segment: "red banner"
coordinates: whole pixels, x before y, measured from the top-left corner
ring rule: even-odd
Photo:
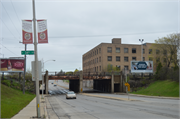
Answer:
[[[33,42],[32,29],[32,20],[22,20],[22,33],[23,39],[22,37],[23,41],[23,44],[32,44]]]
[[[47,20],[37,20],[38,34],[38,43],[48,43],[48,39],[47,28]]]
[[[1,59],[1,72],[23,72],[24,70],[24,59]]]

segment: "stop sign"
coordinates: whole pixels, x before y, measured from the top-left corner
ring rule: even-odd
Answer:
[[[138,70],[146,70],[147,66],[147,63],[145,62],[138,62],[137,66]]]

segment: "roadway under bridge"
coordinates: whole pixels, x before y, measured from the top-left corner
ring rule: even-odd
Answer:
[[[93,89],[102,92],[112,93],[117,92],[125,92],[125,86],[122,84],[125,84],[125,79],[122,73],[118,75],[113,74],[113,73],[110,75],[83,75],[83,74],[82,70],[79,74],[79,75],[68,76],[66,75],[62,76],[52,75],[48,75],[48,71],[47,70],[44,76],[45,92],[47,95],[48,93],[48,81],[51,80],[69,80],[69,90],[71,90],[77,93],[78,92],[83,92],[83,81],[93,80]],[[43,81],[40,81],[40,85],[42,82]]]

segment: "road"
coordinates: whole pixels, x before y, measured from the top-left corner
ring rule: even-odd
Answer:
[[[58,86],[53,86],[55,85],[50,83],[55,81],[50,81],[49,85],[49,89],[53,92],[55,93],[47,97],[50,107],[49,105],[47,109],[50,119],[135,119],[133,118],[142,119],[179,119],[179,107],[180,105],[179,100],[171,99],[164,99],[152,98],[144,97],[130,96],[130,99],[135,99],[135,101],[122,100],[118,100],[102,98],[95,97],[83,95],[81,94],[77,94],[77,99],[69,99],[67,100],[64,93],[69,90],[67,90]],[[97,95],[111,97],[127,98],[127,95],[122,95],[98,93],[92,93],[90,94]],[[62,81],[58,81],[58,85],[63,85],[61,86],[66,87],[67,85],[62,83]]]

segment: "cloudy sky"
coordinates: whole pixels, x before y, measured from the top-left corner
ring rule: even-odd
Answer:
[[[144,39],[145,42],[152,43],[157,39],[172,33],[179,33],[179,28],[180,0],[77,0],[35,0],[36,15],[36,19],[47,19],[48,35],[49,44],[38,44],[38,59],[43,61],[52,60],[56,60],[55,62],[49,61],[45,63],[45,69],[52,71],[60,71],[61,69],[64,71],[73,71],[76,69],[82,69],[82,55],[102,42],[106,43],[110,43],[112,38],[121,38],[123,44],[141,44],[138,39]],[[22,40],[22,20],[26,19],[31,20],[33,19],[32,0],[0,0],[0,58],[19,57],[23,57],[20,52],[25,49],[23,44],[18,42]],[[34,55],[27,55],[27,69],[31,70],[31,61],[34,61]],[[34,44],[27,44],[27,50],[34,50]]]

